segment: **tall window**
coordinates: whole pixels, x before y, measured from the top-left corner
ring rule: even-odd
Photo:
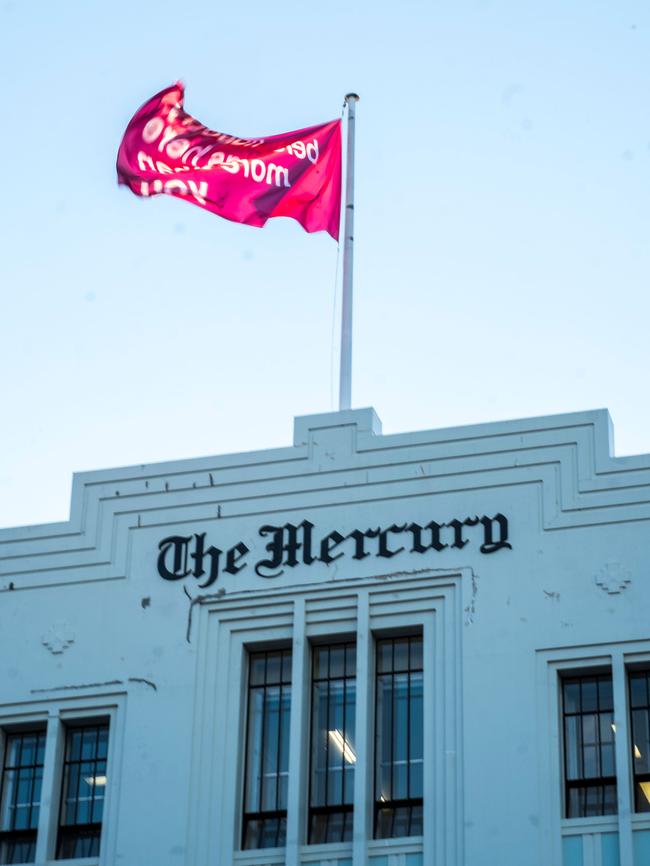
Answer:
[[[617,813],[616,773],[614,740],[615,730],[613,707],[612,679],[610,674],[564,678],[562,683],[563,701],[565,786],[565,812],[567,818],[597,816]]]
[[[356,692],[356,644],[351,642],[314,647],[312,657],[311,752],[309,803],[309,843],[349,842],[352,838],[354,784],[354,769],[357,758],[354,743]]]
[[[635,812],[650,812],[650,671],[630,671],[629,676],[630,708],[631,715],[632,753],[633,763]]]
[[[421,635],[377,640],[376,649],[376,720],[375,765],[375,811],[374,832],[375,838],[387,838],[422,835],[423,811],[423,659]]]
[[[6,734],[0,796],[0,864],[8,864],[34,862],[35,857],[36,837],[39,814],[45,745],[45,730],[35,730]]]
[[[66,731],[59,830],[56,855],[57,859],[99,856],[105,790],[107,779],[108,723],[94,723],[81,726],[68,727]]]
[[[242,847],[246,850],[284,846],[286,841],[286,832],[291,686],[291,650],[277,650],[251,653],[249,657],[248,708],[246,762]]]

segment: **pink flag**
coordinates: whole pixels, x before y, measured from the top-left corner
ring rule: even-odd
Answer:
[[[337,119],[324,124],[264,138],[240,138],[207,129],[183,110],[184,87],[180,82],[159,93],[142,106],[129,123],[119,149],[117,161],[118,183],[127,185],[138,196],[149,196],[164,193],[183,198],[232,221],[262,227],[269,218],[282,216],[295,218],[307,232],[326,231],[338,241],[341,192],[341,121]]]

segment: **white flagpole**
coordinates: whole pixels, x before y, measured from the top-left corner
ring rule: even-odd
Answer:
[[[355,129],[355,105],[359,98],[358,94],[350,93],[344,96],[348,111],[347,132],[347,155],[344,232],[341,329],[339,411],[350,409],[351,405],[352,322],[353,278],[354,195],[354,151]]]

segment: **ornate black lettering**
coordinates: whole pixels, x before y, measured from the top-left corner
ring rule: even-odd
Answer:
[[[345,554],[342,551],[332,557],[331,551],[345,540],[345,536],[335,530],[323,538],[320,545],[320,560],[328,565],[333,561],[340,558]]]
[[[411,523],[405,529],[413,534],[413,544],[410,552],[424,553],[428,550],[432,549],[439,552],[448,547],[446,543],[441,542],[440,537],[440,533],[442,526],[434,521],[432,521],[423,528],[415,523]],[[422,544],[422,532],[427,529],[430,533],[430,540],[428,544]]]
[[[187,562],[188,556],[188,549],[192,536],[171,536],[162,540],[159,544],[159,554],[157,562],[157,569],[160,576],[166,580],[178,580],[187,577],[190,573]],[[173,561],[171,569],[167,565],[168,554],[173,550]]]
[[[240,542],[227,551],[226,561],[227,563],[224,571],[234,575],[246,567],[246,563],[242,563],[241,565],[237,565],[237,562],[249,552],[249,548],[244,543]]]
[[[404,531],[406,527],[406,524],[398,525],[394,524],[386,529],[379,532],[378,556],[388,558],[390,558],[404,550],[404,545],[395,550],[388,549],[387,537],[389,533],[400,533]]]
[[[262,537],[271,534],[274,536],[265,549],[271,554],[271,559],[260,561],[255,568],[257,575],[264,577],[276,577],[283,573],[283,569],[273,574],[262,574],[261,569],[277,569],[284,565],[293,568],[301,562],[307,565],[312,564],[316,558],[312,554],[312,536],[313,524],[305,519],[299,526],[288,523],[282,527],[277,527],[266,525],[260,528],[259,533]],[[302,551],[301,561],[298,560],[298,551]]]
[[[206,588],[215,582],[219,573],[219,562],[222,551],[212,546],[205,548],[205,541],[206,533],[203,533],[194,535],[195,541],[195,547],[191,557],[194,561],[195,565],[192,574],[197,579],[205,575],[204,562],[206,556],[210,561],[208,578],[205,582],[199,585],[200,588]]]
[[[290,567],[294,567],[299,564],[297,556],[298,551],[302,549],[302,563],[309,565],[316,559],[311,555],[312,539],[312,532],[314,525],[310,522],[305,520],[297,527],[291,524],[286,524],[285,529],[287,533],[287,541],[284,547],[287,554],[284,564]],[[298,541],[298,536],[299,530],[302,530],[302,542]]]
[[[352,538],[355,543],[355,553],[353,554],[353,558],[359,560],[363,559],[370,555],[368,551],[365,550],[365,539],[377,537],[380,531],[378,527],[377,529],[369,529],[364,532],[360,530],[353,530],[348,536],[348,538]]]
[[[461,549],[468,543],[468,539],[463,539],[462,534],[462,530],[464,526],[475,526],[479,521],[478,517],[472,518],[469,517],[462,521],[455,519],[444,525],[454,529],[454,541],[451,546],[453,548]]]
[[[484,542],[480,548],[481,553],[489,554],[497,551],[503,548],[512,549],[512,545],[507,541],[508,537],[508,520],[503,514],[497,513],[492,519],[485,516],[481,517],[480,521],[484,529]],[[499,539],[495,541],[493,535],[493,525],[496,521],[499,529]]]
[[[264,547],[272,556],[268,559],[259,561],[255,567],[255,571],[258,576],[268,578],[279,577],[283,572],[283,568],[272,574],[263,574],[261,569],[272,570],[279,569],[282,564],[284,550],[283,543],[283,528],[269,525],[264,525],[259,530],[259,535],[263,537],[269,535],[273,536],[272,540]]]

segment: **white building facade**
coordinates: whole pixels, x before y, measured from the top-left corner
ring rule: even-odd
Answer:
[[[608,413],[599,411],[383,437],[374,410],[365,409],[296,418],[293,447],[75,475],[70,522],[0,531],[0,864],[73,862],[79,866],[540,866],[649,866],[650,855],[650,456],[614,458]]]

